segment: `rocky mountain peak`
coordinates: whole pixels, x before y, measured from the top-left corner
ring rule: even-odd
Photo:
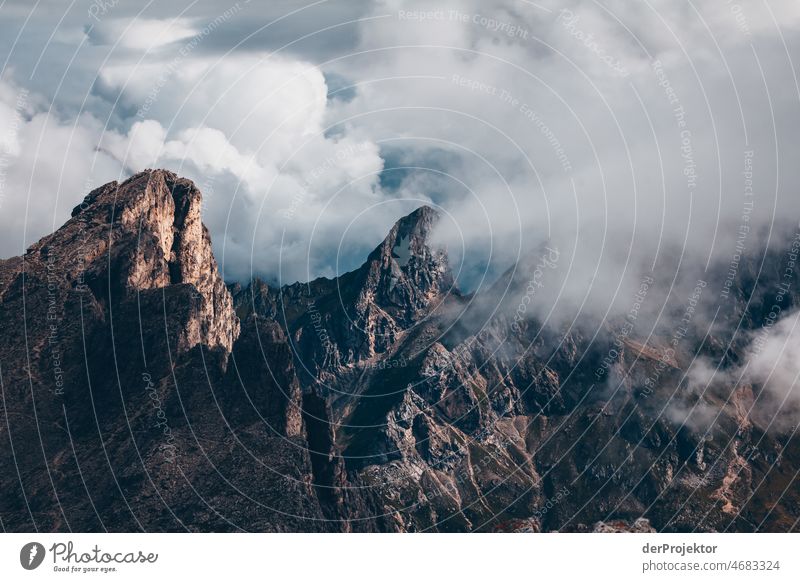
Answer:
[[[74,287],[87,286],[98,299],[108,304],[115,304],[134,294],[175,286],[185,286],[195,310],[183,345],[188,348],[200,343],[230,351],[239,331],[239,323],[234,313],[231,297],[221,278],[212,252],[210,236],[201,219],[202,195],[193,182],[165,170],[144,170],[121,183],[111,182],[91,191],[72,212],[72,218],[60,229],[32,246],[28,253],[29,260],[37,256],[46,257],[49,262],[67,265],[69,256],[73,264],[64,270],[65,279]]]
[[[394,263],[401,269],[407,268],[414,258],[416,263],[428,259],[437,252],[431,246],[431,238],[435,227],[440,219],[440,213],[428,206],[423,206],[398,220],[387,235],[383,242],[369,255],[368,261],[379,260],[385,265],[390,265]]]
[[[366,278],[360,298],[360,304],[373,303],[388,311],[397,321],[408,323],[415,319],[419,313],[435,305],[448,293],[456,291],[446,249],[436,246],[432,239],[435,228],[441,218],[439,213],[431,207],[423,206],[397,221],[385,239],[369,256],[363,268]]]
[[[398,220],[381,243],[369,255],[360,268],[333,279],[320,279],[269,290],[256,278],[244,289],[233,287],[237,312],[243,318],[254,312],[260,317],[275,317],[285,323],[305,366],[313,363],[319,374],[330,374],[346,366],[365,361],[389,352],[404,333],[426,318],[443,301],[452,294],[459,295],[450,270],[446,250],[433,243],[433,235],[441,215],[432,208],[424,206]]]

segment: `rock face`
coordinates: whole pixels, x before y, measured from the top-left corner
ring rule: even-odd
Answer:
[[[794,433],[769,430],[758,413],[760,385],[723,385],[701,395],[689,390],[684,373],[696,353],[735,364],[743,358],[748,341],[735,331],[740,320],[757,329],[767,314],[787,258],[774,251],[775,274],[754,278],[746,263],[711,336],[686,328],[679,349],[666,353],[674,329],[658,329],[649,337],[619,336],[616,322],[592,337],[577,326],[561,330],[517,315],[557,258],[552,248],[510,270],[486,295],[466,295],[456,287],[445,251],[431,242],[439,215],[425,206],[399,221],[359,269],[341,276],[276,288],[260,280],[224,287],[200,215],[200,193],[191,182],[156,169],[92,191],[61,229],[32,246],[25,255],[0,262],[0,375],[3,391],[0,436],[0,511],[4,529],[18,531],[234,531],[723,531],[789,531],[800,515],[800,494],[792,484],[800,465],[800,453]],[[718,415],[713,423],[687,422],[677,417],[699,404]],[[784,305],[798,304],[800,290],[793,280]]]
[[[5,333],[0,338],[0,374],[3,396],[0,418],[0,510],[4,529],[18,531],[137,531],[326,529],[310,481],[311,465],[301,427],[301,397],[285,336],[276,324],[249,322],[241,332],[230,294],[219,275],[207,232],[200,220],[201,194],[191,182],[157,169],[139,174],[120,184],[110,183],[90,193],[61,229],[32,246],[25,255],[0,262],[0,315]],[[261,349],[269,357],[271,374],[261,373]]]
[[[93,191],[72,212],[73,219],[63,228],[33,246],[26,256],[34,257],[42,247],[56,250],[71,247],[75,237],[83,237],[86,246],[77,251],[86,255],[78,258],[84,266],[84,283],[102,298],[108,286],[108,301],[115,301],[137,292],[165,288],[172,285],[192,285],[199,301],[199,312],[193,329],[187,330],[182,345],[186,350],[200,343],[230,351],[239,331],[238,322],[232,311],[232,301],[219,274],[207,230],[200,220],[201,194],[191,181],[179,178],[170,172],[159,170],[136,175],[122,184],[113,182]]]

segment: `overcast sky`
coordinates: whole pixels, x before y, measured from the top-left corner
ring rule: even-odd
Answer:
[[[206,196],[205,218],[226,280],[245,280],[254,274],[285,283],[336,274],[358,266],[396,220],[423,203],[439,208],[445,216],[439,235],[452,254],[463,286],[472,290],[545,242],[561,250],[559,298],[576,305],[606,305],[651,268],[680,265],[702,272],[710,260],[729,262],[745,222],[747,251],[796,228],[800,214],[798,138],[800,106],[796,64],[800,56],[800,4],[795,0],[755,2],[658,0],[550,1],[355,2],[243,1],[61,2],[0,2],[0,256],[12,256],[61,224],[89,189],[149,167],[165,167],[195,180]]]

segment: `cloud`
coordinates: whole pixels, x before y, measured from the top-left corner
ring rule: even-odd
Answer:
[[[199,30],[188,18],[161,19],[143,18],[110,18],[101,20],[98,25],[90,27],[88,35],[90,42],[96,45],[114,45],[121,48],[139,51],[153,50],[165,45],[178,42],[197,35]]]
[[[771,329],[767,328],[755,335],[748,351],[747,362],[743,371],[746,381],[760,386],[763,391],[759,394],[761,418],[780,430],[790,428],[794,432],[800,423],[800,311],[796,311],[778,321]]]
[[[493,262],[509,267],[520,252],[549,240],[565,253],[560,284],[540,296],[540,310],[546,314],[556,302],[565,321],[586,310],[596,315],[626,309],[644,271],[655,265],[668,285],[670,269],[704,270],[707,262],[730,260],[746,204],[744,173],[747,153],[753,151],[756,204],[750,216],[749,249],[762,245],[759,232],[776,220],[790,222],[800,215],[800,200],[787,194],[800,188],[791,160],[798,154],[794,128],[800,123],[792,64],[769,12],[745,9],[744,20],[727,6],[690,7],[670,2],[653,2],[632,8],[628,3],[547,3],[548,11],[530,4],[503,2],[378,2],[369,19],[362,24],[360,50],[327,66],[357,86],[355,98],[333,104],[330,119],[344,123],[381,145],[385,157],[405,157],[424,169],[411,172],[395,189],[412,196],[422,185],[455,219],[441,236],[454,247],[491,248]],[[772,3],[784,37],[797,38],[800,8],[793,2]],[[487,270],[485,253],[467,253],[468,288]],[[444,150],[454,159],[443,173],[435,162]]]
[[[722,396],[723,401],[731,397],[733,388],[754,386],[756,390],[754,403],[744,411],[765,430],[791,432],[796,430],[800,421],[800,311],[795,310],[774,322],[770,320],[762,327],[747,334],[747,341],[741,364],[721,369],[710,359],[701,357],[695,360],[687,375],[688,391],[701,399],[694,405],[688,406],[679,402],[672,403],[667,412],[668,418],[678,423],[685,422],[696,430],[708,430],[717,419],[718,407],[711,402]]]
[[[221,61],[198,54],[186,54],[175,67],[172,61],[149,61],[143,64],[116,64],[100,71],[102,88],[131,111],[138,105],[137,119],[126,133],[111,131],[103,141],[103,147],[132,172],[151,166],[167,166],[214,190],[207,203],[205,218],[210,227],[226,278],[246,278],[255,273],[288,283],[335,272],[340,239],[357,213],[366,207],[376,206],[366,228],[371,232],[376,224],[387,230],[399,212],[385,205],[376,190],[383,163],[377,145],[344,130],[328,136],[325,120],[328,106],[326,80],[319,68],[300,60],[256,54]],[[373,231],[373,238],[344,244],[346,249],[357,248],[359,262],[379,238]],[[355,254],[342,259],[342,269],[354,267]]]
[[[116,178],[122,169],[111,157],[96,149],[103,132],[103,126],[97,119],[86,113],[72,120],[61,117],[57,109],[49,107],[41,96],[23,89],[6,76],[0,79],[0,187],[0,246],[7,256],[24,253],[25,249],[43,235],[59,227],[66,219],[79,196],[99,184],[93,180],[98,176]]]
[[[747,249],[761,245],[758,229],[798,215],[796,163],[798,114],[792,64],[779,32],[791,48],[798,37],[798,5],[790,1],[771,2],[768,9],[681,5],[663,0],[634,6],[620,2],[521,3],[502,1],[388,2],[331,4],[299,9],[242,4],[223,18],[216,4],[202,1],[187,7],[153,6],[140,15],[121,2],[88,32],[92,45],[80,52],[61,89],[56,75],[32,75],[31,86],[45,97],[44,111],[54,104],[49,131],[79,125],[70,156],[101,161],[102,172],[86,168],[92,182],[158,164],[188,175],[211,191],[204,214],[228,278],[245,278],[252,272],[283,281],[329,275],[357,265],[397,218],[422,202],[438,204],[451,216],[438,236],[452,245],[455,261],[465,259],[461,282],[467,289],[492,278],[546,240],[562,250],[557,281],[539,295],[535,308],[547,312],[555,303],[566,320],[586,310],[599,317],[628,307],[642,272],[655,264],[668,286],[672,268],[704,270],[707,260],[728,261],[734,252],[745,201],[743,173],[747,151],[751,151],[756,199]],[[39,71],[65,70],[68,50],[45,51]],[[20,66],[41,50],[32,32],[10,60]],[[33,216],[27,234],[39,236],[65,212],[56,206],[45,221]],[[64,30],[79,30],[87,15],[69,12]],[[61,188],[73,188],[71,204],[85,193],[71,178]],[[346,98],[329,97],[329,78]],[[49,15],[37,20],[45,30]]]
[[[142,168],[153,167],[157,164],[163,153],[166,131],[160,123],[154,120],[135,122],[126,135],[122,135],[112,130],[105,132],[100,138],[100,148],[109,154],[129,171],[137,171]]]

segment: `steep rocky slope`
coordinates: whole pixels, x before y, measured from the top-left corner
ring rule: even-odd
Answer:
[[[332,493],[337,507],[351,529],[464,531],[469,530],[606,530],[623,527],[602,525],[623,518],[637,531],[649,528],[642,518],[665,530],[745,530],[788,528],[797,515],[797,492],[790,485],[797,470],[797,441],[786,434],[768,433],[751,418],[758,410],[757,386],[720,386],[701,395],[690,389],[686,372],[697,356],[741,360],[749,340],[746,333],[734,333],[739,320],[757,328],[769,308],[763,305],[779,283],[774,274],[741,271],[735,298],[719,310],[720,322],[706,338],[700,321],[681,323],[696,290],[665,304],[666,317],[646,338],[625,330],[624,320],[613,322],[591,338],[580,324],[568,330],[540,326],[533,318],[519,318],[520,307],[555,265],[557,251],[548,248],[508,272],[486,296],[464,296],[453,284],[444,256],[428,245],[434,211],[424,208],[402,219],[361,268],[338,278],[273,289],[259,281],[234,291],[237,309],[280,321],[287,328],[306,394],[320,402],[318,420],[327,429],[323,449],[315,451],[325,468],[314,483]],[[412,259],[397,251],[397,231],[414,231]],[[398,307],[385,297],[397,280],[403,284],[402,318],[392,317]],[[765,263],[785,263],[790,259],[779,251],[772,251]],[[797,300],[797,282],[787,296],[787,308]],[[716,419],[704,418],[709,407],[720,413]],[[427,300],[413,302],[432,288]],[[364,309],[364,296],[375,303]]]
[[[200,193],[191,182],[164,171],[149,171],[118,184],[112,182],[90,193],[61,229],[32,246],[25,255],[0,262],[3,334],[0,340],[3,397],[0,418],[0,514],[5,530],[143,530],[320,529],[322,516],[309,482],[310,461],[300,435],[299,392],[281,330],[265,325],[263,350],[285,366],[273,376],[261,375],[251,349],[254,329],[240,326],[212,253],[208,234],[200,221]],[[245,372],[229,363],[243,347]],[[250,393],[256,406],[242,406]]]
[[[699,355],[734,368],[744,359],[752,330],[762,328],[790,258],[783,248],[769,251],[766,270],[742,263],[730,300],[723,303],[710,329],[698,319],[682,324],[687,297],[668,302],[663,322],[650,333],[626,329],[624,318],[606,325],[544,326],[522,313],[559,259],[555,250],[543,248],[503,276],[488,293],[464,294],[456,286],[445,251],[431,242],[439,215],[425,206],[399,221],[359,269],[341,276],[275,288],[261,280],[224,287],[199,215],[200,193],[191,182],[156,169],[90,192],[68,223],[18,257],[0,262],[2,409],[0,419],[0,517],[6,530],[399,531],[583,531],[790,530],[800,515],[796,477],[800,464],[797,439],[790,430],[770,428],[759,410],[762,385],[723,383],[698,394],[685,374]],[[796,277],[782,294],[785,313],[800,299]]]

